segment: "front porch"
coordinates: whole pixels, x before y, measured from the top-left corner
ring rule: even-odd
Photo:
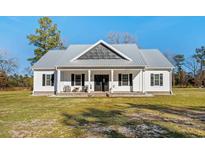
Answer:
[[[143,70],[141,69],[87,69],[58,69],[56,72],[56,79],[57,79],[55,83],[56,90],[55,90],[57,95],[60,96],[80,96],[84,97],[93,96],[112,96],[114,97],[118,95],[130,95],[128,96],[135,95],[144,95],[143,86]]]

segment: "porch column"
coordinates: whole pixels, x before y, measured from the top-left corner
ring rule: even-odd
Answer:
[[[141,70],[142,74],[142,93],[145,93],[145,89],[144,91],[145,87],[144,76],[144,70],[143,69]]]
[[[60,70],[57,70],[57,84],[56,82],[57,90],[57,94],[60,93]]]
[[[91,72],[89,68],[88,73],[88,93],[90,93],[90,89],[91,85],[90,81],[91,79]]]
[[[113,93],[113,72],[114,72],[112,68],[111,71],[111,91],[109,92]]]

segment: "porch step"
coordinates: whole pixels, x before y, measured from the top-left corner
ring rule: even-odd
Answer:
[[[113,92],[115,93],[110,93],[109,97],[151,97],[154,95],[150,94],[145,94],[141,92]]]
[[[57,95],[57,96],[68,97],[88,97],[88,93],[82,92],[62,92],[58,94]]]
[[[92,97],[109,97],[109,92],[92,92],[87,96]]]

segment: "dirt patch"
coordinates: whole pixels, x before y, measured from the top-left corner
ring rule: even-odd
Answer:
[[[156,137],[154,138],[162,137],[166,136],[168,133],[168,131],[157,125],[153,124],[149,124],[143,123],[144,124],[134,125],[128,126],[125,132],[127,134],[132,134],[132,137],[139,137],[143,138]]]
[[[13,127],[11,131],[9,131],[11,137],[21,137],[19,138],[28,137],[33,137],[33,136],[37,137],[42,133],[42,129],[44,133],[48,134],[52,133],[52,129],[51,129],[54,124],[56,124],[57,121],[53,119],[54,120],[48,120],[34,119],[36,120],[29,121],[25,121],[17,122],[13,123]]]
[[[142,137],[146,138],[151,137],[163,137],[167,135],[168,133],[168,131],[157,125],[153,124],[139,123],[141,124],[128,124],[124,126],[115,125],[107,126],[102,125],[95,123],[97,124],[90,124],[88,125],[86,124],[80,127],[83,129],[87,131],[87,133],[86,137],[101,137],[124,138],[129,138]],[[73,127],[72,127],[72,128],[76,129]]]

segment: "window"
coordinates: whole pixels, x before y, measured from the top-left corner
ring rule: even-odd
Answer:
[[[159,86],[159,74],[155,74],[154,77],[155,81],[154,79],[155,86]]]
[[[81,75],[75,75],[75,84],[76,86],[80,86],[81,84]]]
[[[122,74],[122,85],[124,86],[128,86],[128,74]]]
[[[132,76],[134,75],[130,74],[118,74],[118,86],[133,86],[133,77]]]
[[[151,82],[150,80],[151,86],[163,86],[163,74],[151,74],[151,78],[150,76]]]
[[[51,75],[49,74],[50,75],[46,75],[46,86],[50,86],[51,84]]]
[[[80,85],[84,86],[85,78],[85,74],[71,74],[71,86],[82,86]]]
[[[53,86],[54,84],[54,74],[43,74],[42,81],[42,85],[45,86]]]

